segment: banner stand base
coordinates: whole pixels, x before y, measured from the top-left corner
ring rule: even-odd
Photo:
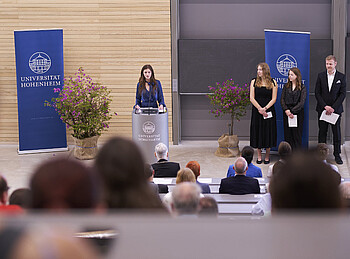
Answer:
[[[18,149],[17,151],[19,155],[29,154],[42,153],[58,152],[62,152],[67,151],[69,150],[67,146],[66,148],[61,148],[45,149],[29,150],[22,150],[22,151]]]

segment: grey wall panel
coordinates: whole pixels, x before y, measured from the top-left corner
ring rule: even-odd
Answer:
[[[181,137],[183,140],[208,139],[216,139],[223,134],[228,132],[228,124],[230,121],[229,115],[221,118],[215,118],[213,114],[209,113],[211,108],[209,99],[205,95],[197,96],[193,96],[181,95],[181,116],[182,120],[181,127]],[[235,123],[235,132],[240,138],[245,139],[249,139],[249,129],[250,125],[251,107],[247,108],[247,115],[238,122]]]
[[[264,40],[222,40],[179,40],[179,89],[180,93],[207,93],[209,84],[214,86],[216,82],[222,82],[227,79],[232,78],[240,85],[250,82],[251,79],[256,76],[256,65],[260,62],[264,62],[265,58],[265,49]]]
[[[230,2],[217,2],[213,1],[204,3],[180,1],[180,39],[264,39],[264,29],[274,29],[300,31],[310,31],[312,39],[329,39],[331,36],[331,1],[317,1],[310,3],[294,3],[283,1],[286,3],[278,3],[279,1],[264,1],[256,3],[249,2],[245,3],[232,1]]]

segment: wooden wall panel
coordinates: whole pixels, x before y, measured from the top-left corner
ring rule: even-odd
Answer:
[[[14,30],[22,30],[62,28],[64,33],[64,54],[65,76],[73,75],[81,65],[92,78],[112,90],[112,111],[119,114],[113,117],[109,130],[103,134],[101,140],[105,141],[109,137],[117,135],[131,137],[132,133],[131,109],[134,104],[136,87],[141,67],[148,62],[154,67],[156,78],[162,82],[165,100],[169,110],[169,136],[172,137],[171,62],[170,8],[170,1],[154,0],[60,0],[53,1],[39,0],[0,0],[0,138],[0,142],[18,142],[16,80],[14,42]]]

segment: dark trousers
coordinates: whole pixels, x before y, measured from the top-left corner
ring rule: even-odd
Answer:
[[[339,156],[341,152],[341,127],[340,129],[341,116],[340,116],[337,121],[335,125],[326,122],[322,120],[318,120],[319,129],[318,136],[318,143],[326,143],[326,142],[328,127],[330,125],[332,129],[333,137],[333,144],[334,148],[333,155],[335,156]],[[318,113],[318,118],[320,118],[321,114],[322,113]]]
[[[298,123],[297,127],[289,127],[288,124],[288,118],[286,114],[284,112],[283,115],[284,133],[284,137],[285,141],[289,143],[291,146],[293,150],[301,148],[302,144],[302,136],[303,128],[304,116],[304,112],[303,110],[297,114],[297,123]]]

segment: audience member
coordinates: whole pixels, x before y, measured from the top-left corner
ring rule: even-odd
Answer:
[[[335,165],[327,162],[327,160],[326,160],[329,153],[329,149],[327,144],[323,143],[319,143],[317,146],[317,151],[318,155],[322,161],[328,165],[335,171],[338,173],[339,173],[338,167]]]
[[[350,182],[342,182],[340,185],[340,187],[341,195],[344,201],[344,205],[348,208],[350,208]]]
[[[104,187],[107,206],[111,209],[121,208],[126,209],[162,209],[163,207],[158,195],[153,192],[149,187],[144,171],[144,165],[145,163],[140,150],[136,144],[132,141],[121,137],[114,137],[104,144],[100,150],[95,161],[95,165],[97,172],[100,176]]]
[[[159,193],[168,193],[168,186],[164,184],[157,184],[153,182],[154,172],[154,171],[151,165],[147,163],[145,163],[145,175],[148,180],[151,187],[154,192]]]
[[[262,195],[257,203],[253,205],[252,210],[252,215],[265,216],[269,216],[271,213],[271,195],[269,192],[269,183],[266,183],[266,187],[267,193],[266,193]],[[272,175],[283,168],[284,165],[285,164],[277,162],[279,163],[275,163],[272,170]]]
[[[53,258],[68,259],[75,258],[94,259],[101,258],[91,244],[84,240],[74,237],[74,233],[65,229],[49,226],[51,227],[41,226],[26,227],[20,226],[8,226],[0,230],[0,250],[1,258],[12,259],[47,258]]]
[[[310,153],[302,152],[294,155],[288,159],[282,168],[274,173],[271,179],[269,187],[272,201],[272,213],[289,209],[331,209],[340,208],[342,205],[339,188],[340,178],[339,174],[332,169],[309,152]]]
[[[206,196],[201,198],[199,204],[199,216],[212,217],[217,217],[218,215],[218,205],[216,201],[213,197]]]
[[[186,167],[191,169],[193,172],[196,178],[196,183],[201,187],[202,191],[202,193],[210,193],[210,189],[209,184],[203,183],[198,182],[198,178],[200,175],[200,166],[198,162],[196,161],[191,161],[187,163]]]
[[[200,199],[201,189],[197,184],[189,182],[184,182],[176,185],[172,193],[172,201],[171,205],[172,209],[174,215],[179,216],[193,216],[197,215],[199,208],[199,203]]]
[[[278,153],[280,157],[279,161],[278,161],[274,164],[269,166],[267,174],[267,178],[271,178],[273,173],[273,169],[275,165],[284,164],[288,158],[292,153],[292,148],[288,142],[284,141],[282,141],[279,145],[278,149]]]
[[[196,182],[196,180],[195,176],[193,172],[190,168],[183,168],[178,171],[176,179],[176,184],[178,184],[184,182]]]
[[[41,164],[35,171],[30,181],[31,196],[33,209],[47,209],[53,211],[64,211],[72,209],[95,209],[100,208],[101,202],[101,191],[98,179],[92,170],[80,162],[62,157],[63,158],[51,159]]]
[[[185,182],[189,182],[196,183],[196,179],[194,174],[192,170],[188,168],[183,168],[178,171],[176,179],[176,185]],[[162,200],[164,205],[169,211],[169,212],[173,212],[171,210],[172,196],[172,192],[169,192],[164,196]],[[201,197],[204,197],[204,195],[200,193]]]
[[[11,196],[10,194],[9,203],[11,205],[17,205],[24,209],[28,209],[31,208],[31,190],[28,188],[19,188],[12,192]]]
[[[8,205],[8,192],[9,188],[6,179],[5,180],[4,176],[0,175],[0,213],[13,214],[19,214],[23,213],[23,209],[20,206],[16,205]]]
[[[168,159],[168,149],[166,145],[162,143],[160,143],[155,146],[155,155],[157,159],[157,163],[152,164],[152,166],[155,172],[154,177],[176,177],[177,173],[180,169],[180,167],[179,163],[173,162],[169,162]]]
[[[243,157],[238,157],[234,165],[236,174],[234,176],[222,179],[220,184],[219,193],[225,193],[235,195],[240,195],[254,193],[260,193],[260,189],[258,180],[254,178],[250,177],[248,177],[245,175],[248,167],[247,162]]]
[[[262,177],[262,172],[260,168],[254,165],[253,164],[252,162],[254,154],[254,150],[253,148],[249,146],[245,146],[242,150],[241,156],[246,160],[248,164],[248,168],[246,174],[246,176],[251,177]],[[230,177],[235,175],[235,173],[234,164],[233,164],[229,166],[227,173],[227,177]]]

